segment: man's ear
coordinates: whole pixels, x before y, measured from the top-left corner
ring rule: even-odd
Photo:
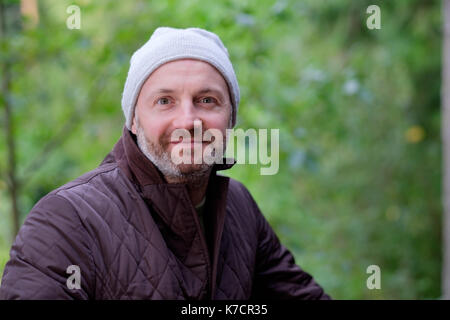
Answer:
[[[137,132],[136,127],[136,116],[134,116],[133,119],[131,129],[132,133],[136,135]]]
[[[230,115],[228,123],[228,129],[233,129],[233,125],[232,122],[233,118],[233,114],[234,110],[232,108],[232,112],[231,110]]]

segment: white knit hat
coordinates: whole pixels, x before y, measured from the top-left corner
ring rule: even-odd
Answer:
[[[216,68],[221,74],[225,80],[228,86],[231,98],[232,106],[232,127],[236,122],[236,115],[240,99],[240,94],[237,79],[227,50],[220,39],[217,35],[204,29],[196,28],[179,29],[168,27],[159,27],[154,32],[148,41],[132,55],[130,62],[130,66],[124,88],[122,99],[122,107],[126,120],[126,125],[129,130],[131,129],[135,106],[140,91],[144,83],[151,73],[163,64],[172,61],[187,58],[195,59],[207,62]]]

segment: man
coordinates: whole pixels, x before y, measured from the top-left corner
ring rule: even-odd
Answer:
[[[230,168],[233,164],[198,162],[195,150],[205,151],[210,142],[218,146],[227,141],[192,138],[185,139],[174,138],[173,132],[180,129],[192,134],[201,126],[202,133],[212,128],[226,137],[225,131],[235,125],[239,101],[239,87],[227,50],[215,34],[198,28],[178,29],[163,27],[157,29],[146,44],[133,54],[122,98],[122,106],[126,120],[122,136],[98,168],[53,191],[40,200],[29,213],[13,244],[0,287],[0,298],[7,299],[310,299],[330,299],[310,275],[297,266],[291,253],[282,245],[246,188],[235,180],[219,175],[217,171]],[[176,162],[177,155],[193,161]]]

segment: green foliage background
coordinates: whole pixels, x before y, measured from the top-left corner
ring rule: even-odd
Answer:
[[[39,1],[40,21],[37,27],[14,33],[5,38],[8,52],[1,52],[0,59],[9,59],[13,65],[11,97],[17,146],[18,173],[21,183],[19,203],[23,221],[30,209],[43,195],[98,165],[120,136],[124,121],[120,101],[131,54],[144,43],[157,26],[188,27],[195,26],[208,29],[218,34],[229,50],[240,84],[242,100],[238,116],[238,128],[280,128],[280,170],[276,176],[260,176],[258,166],[237,165],[227,174],[245,183],[282,241],[294,254],[298,264],[313,275],[332,297],[338,299],[427,299],[440,297],[441,247],[441,152],[440,137],[441,3],[436,0],[381,1],[373,0],[326,0],[126,1]],[[5,176],[7,153],[3,130],[0,145],[0,272],[7,260],[12,238],[9,201]],[[373,263],[381,267],[382,290],[368,290],[366,268]],[[381,9],[381,30],[368,30],[366,7],[376,3]],[[73,3],[81,8],[81,30],[68,30],[66,8]]]

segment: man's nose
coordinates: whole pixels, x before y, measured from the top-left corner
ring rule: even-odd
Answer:
[[[184,99],[180,104],[177,110],[173,123],[174,127],[189,130],[193,130],[194,126],[194,120],[198,119],[198,112],[195,105],[192,100]]]

